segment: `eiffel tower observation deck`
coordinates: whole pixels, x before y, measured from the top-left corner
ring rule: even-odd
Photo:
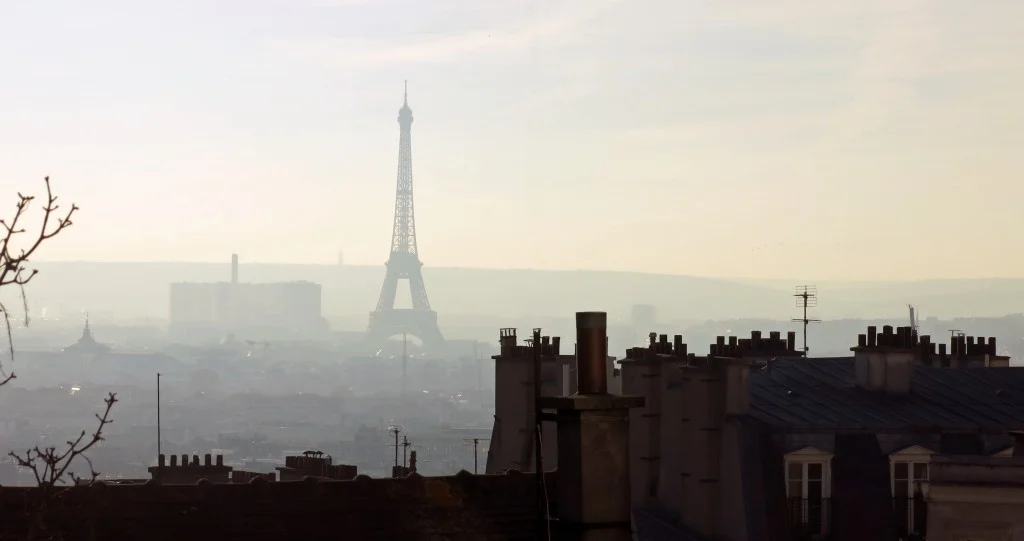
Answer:
[[[372,344],[382,344],[392,336],[410,334],[419,339],[425,348],[434,348],[445,342],[437,323],[437,313],[431,309],[421,271],[422,263],[419,258],[415,222],[412,165],[411,130],[413,115],[408,103],[407,85],[404,102],[399,112],[398,119],[400,130],[397,182],[390,255],[386,265],[386,274],[376,309],[370,314],[367,340]],[[395,300],[399,280],[408,280],[412,303],[412,309],[395,309]]]

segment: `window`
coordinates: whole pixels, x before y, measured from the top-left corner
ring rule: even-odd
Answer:
[[[927,523],[927,504],[923,495],[923,485],[929,481],[929,467],[932,451],[920,446],[912,446],[890,455],[891,469],[891,491],[899,534],[903,537],[913,538],[924,535]]]
[[[892,463],[892,491],[895,509],[895,516],[900,533],[907,535],[918,535],[922,534],[926,524],[926,504],[922,492],[922,483],[928,482],[929,464],[923,461],[895,460]]]
[[[810,447],[786,455],[786,485],[792,528],[814,537],[826,534],[829,530],[829,505],[831,493],[831,455]]]

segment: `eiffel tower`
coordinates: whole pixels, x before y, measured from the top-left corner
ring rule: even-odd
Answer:
[[[400,137],[396,197],[390,256],[386,264],[386,274],[376,309],[369,316],[368,339],[371,344],[381,344],[392,336],[408,333],[420,339],[425,347],[434,347],[445,342],[437,323],[437,313],[431,310],[421,271],[422,264],[419,258],[416,237],[413,196],[411,137],[412,111],[408,104],[406,83],[404,103],[399,112]],[[394,307],[398,281],[403,279],[408,280],[412,301],[412,309],[398,309]]]

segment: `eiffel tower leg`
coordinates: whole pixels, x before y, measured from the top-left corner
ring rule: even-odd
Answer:
[[[376,311],[391,310],[394,306],[399,278],[399,274],[389,261],[386,268],[386,273],[377,305]]]
[[[418,267],[414,272],[410,272],[409,281],[410,291],[413,309],[419,311],[430,311],[430,307],[421,271]]]

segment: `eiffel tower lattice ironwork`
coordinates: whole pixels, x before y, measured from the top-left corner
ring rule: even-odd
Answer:
[[[376,309],[370,314],[368,338],[373,344],[380,344],[392,336],[408,333],[420,339],[426,347],[436,346],[445,340],[437,324],[437,313],[431,310],[421,270],[423,265],[419,258],[416,236],[413,191],[411,132],[413,116],[408,103],[406,86],[404,102],[398,117],[400,132],[396,198],[390,255],[386,265],[386,274]],[[412,303],[412,309],[395,309],[398,281],[408,280]]]

